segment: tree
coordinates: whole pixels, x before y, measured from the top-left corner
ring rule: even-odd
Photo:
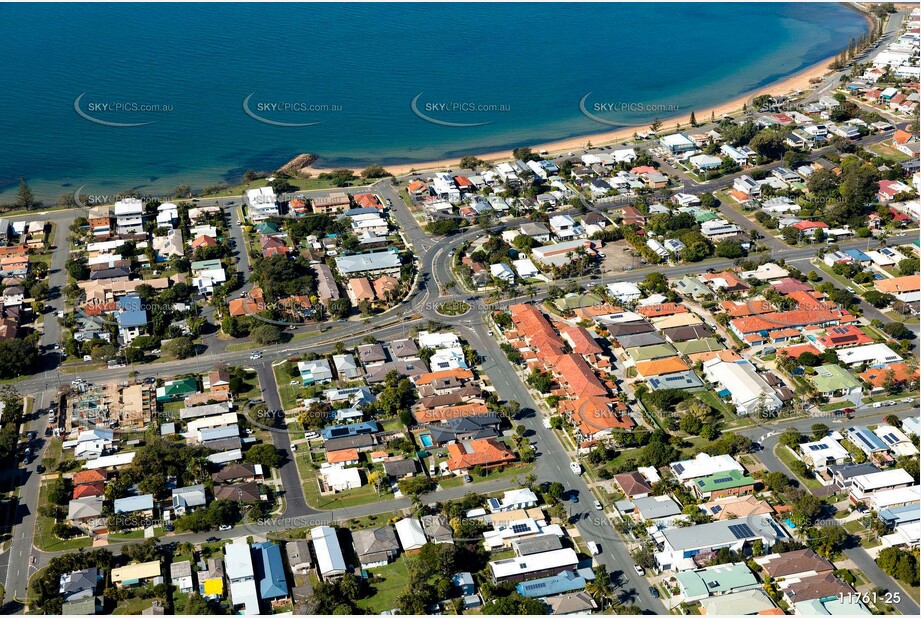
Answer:
[[[346,297],[342,297],[342,298],[331,300],[328,307],[330,314],[337,319],[341,319],[347,317],[351,308],[351,301]]]
[[[891,322],[886,324],[882,327],[884,332],[894,339],[910,339],[913,335],[912,331],[901,322]]]
[[[282,462],[282,457],[277,448],[273,445],[269,443],[255,445],[249,448],[245,455],[244,459],[248,462],[261,465],[268,468],[279,468]]]
[[[255,342],[266,345],[269,345],[277,343],[281,340],[281,331],[279,327],[271,324],[263,324],[251,330],[250,335]]]
[[[692,127],[697,127],[698,123],[696,119],[696,116],[694,111],[692,111],[690,115],[689,122]]]
[[[398,482],[399,489],[405,496],[416,497],[434,490],[435,483],[428,477],[423,474],[403,479]]]
[[[823,438],[828,435],[829,429],[827,425],[820,423],[814,423],[811,427],[812,436],[813,440],[817,441]]]
[[[185,359],[194,355],[195,351],[195,347],[191,339],[187,337],[177,337],[164,344],[162,349],[166,353],[173,356],[178,359]]]
[[[17,197],[15,203],[16,208],[24,210],[30,210],[41,205],[35,199],[33,193],[23,177],[20,176]]]
[[[0,379],[13,378],[34,372],[38,359],[38,351],[35,344],[25,339],[12,339],[0,341]]]
[[[374,164],[364,169],[360,175],[364,178],[372,179],[390,177],[393,175],[382,166],[377,164]]]
[[[803,441],[803,437],[799,432],[794,429],[788,429],[781,434],[779,441],[781,444],[793,450]]]
[[[484,164],[486,163],[477,157],[468,155],[461,158],[459,162],[460,168],[465,169],[469,169],[474,170]]]

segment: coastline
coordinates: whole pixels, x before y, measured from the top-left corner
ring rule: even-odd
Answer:
[[[833,55],[792,75],[747,94],[709,108],[698,110],[692,110],[699,122],[708,122],[712,112],[715,117],[740,112],[744,104],[756,97],[763,94],[785,95],[797,90],[804,91],[813,87],[810,81],[816,78],[822,78],[832,71],[827,67],[836,57]],[[642,133],[651,131],[649,125],[645,125],[595,133],[530,145],[531,149],[536,152],[545,150],[549,156],[584,150],[588,142],[595,146],[618,144],[632,138],[635,133]],[[384,167],[395,176],[404,176],[412,173],[441,171],[451,168],[457,168],[461,157]],[[660,119],[662,126],[661,133],[671,132],[678,122],[684,127],[690,127],[690,111],[689,114]],[[502,150],[473,155],[482,160],[493,163],[513,159],[512,150]],[[342,168],[309,166],[301,169],[314,175]],[[361,172],[362,168],[350,168],[357,174]]]

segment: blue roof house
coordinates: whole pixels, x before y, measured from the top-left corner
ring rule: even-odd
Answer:
[[[577,571],[573,570],[564,571],[557,575],[518,583],[515,588],[522,596],[533,598],[548,597],[584,589],[587,582],[594,579],[594,574],[591,569],[584,568]]]
[[[146,309],[144,308],[142,299],[136,295],[127,295],[118,300],[117,305],[116,319],[119,331],[119,336],[120,342],[124,345],[128,345],[137,337],[144,333],[148,320]]]
[[[253,545],[255,556],[254,562],[256,579],[258,583],[260,598],[267,601],[274,601],[288,598],[289,594],[288,583],[286,577],[282,560],[280,546],[267,541]]]

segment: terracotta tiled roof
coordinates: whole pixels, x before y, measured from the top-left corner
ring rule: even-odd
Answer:
[[[910,292],[915,292],[921,290],[921,275],[912,275],[879,280],[874,282],[874,286],[879,292],[891,294],[896,294]]]
[[[651,491],[651,487],[643,475],[638,472],[637,471],[615,475],[614,479],[628,497],[638,495],[647,494]]]
[[[416,386],[426,385],[431,383],[436,380],[454,378],[458,380],[469,380],[473,378],[473,374],[470,370],[459,368],[426,373],[415,376],[412,379]]]
[[[447,445],[448,457],[447,466],[451,471],[468,469],[477,466],[490,466],[512,461],[516,458],[504,444],[493,438],[485,438]]]
[[[105,482],[106,476],[104,473],[97,470],[87,470],[75,473],[72,479],[73,484],[76,485],[99,482]]]
[[[639,307],[635,310],[640,314],[646,317],[659,317],[683,313],[687,313],[689,311],[687,307],[678,303],[665,303],[661,304],[655,304]]]
[[[910,367],[904,362],[900,362],[883,367],[878,367],[870,368],[859,374],[860,378],[875,387],[884,387],[891,373],[893,383],[899,383],[919,380],[919,370],[912,371]]]
[[[658,360],[640,362],[636,364],[637,373],[644,377],[650,377],[669,374],[687,370],[690,367],[680,358],[676,356],[669,358]]]
[[[570,343],[574,353],[583,355],[590,354],[599,354],[603,351],[601,347],[597,342],[585,328],[576,326],[563,329],[562,334]]]
[[[328,452],[326,455],[326,461],[329,463],[340,463],[344,462],[357,461],[359,458],[358,450],[354,448],[346,449],[338,451]]]
[[[588,397],[608,394],[607,390],[583,358],[574,354],[567,354],[557,357],[553,366],[555,371],[560,377],[560,383],[576,398]]]

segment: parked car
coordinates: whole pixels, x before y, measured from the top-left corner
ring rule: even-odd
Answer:
[[[650,585],[649,590],[650,595],[654,598],[659,598],[660,595],[658,589]]]
[[[641,576],[645,576],[645,570],[639,565],[634,564],[633,567],[636,573]]]
[[[598,545],[594,542],[588,542],[587,545],[591,555],[596,555],[600,554],[600,549]]]
[[[232,529],[232,526],[230,525],[224,524],[226,525],[220,525],[219,528],[220,531],[227,531]]]
[[[570,465],[572,472],[578,475],[581,475],[583,471],[582,468],[581,464],[577,462],[571,462]]]
[[[596,510],[603,510],[603,506],[601,502],[599,500],[595,500],[594,502],[594,506]]]

